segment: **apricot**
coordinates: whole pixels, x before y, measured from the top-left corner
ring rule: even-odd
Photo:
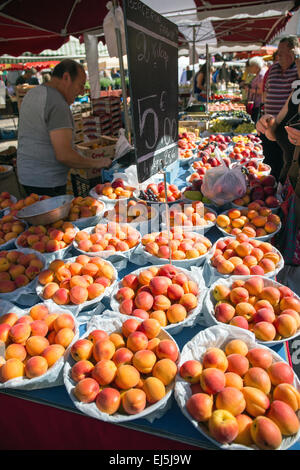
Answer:
[[[49,282],[44,288],[42,292],[42,295],[43,299],[47,300],[52,298],[55,293],[59,288],[59,286],[58,284],[54,282]]]
[[[232,303],[235,305],[241,302],[248,302],[249,298],[249,294],[246,288],[242,287],[236,287],[232,289],[229,296]]]
[[[210,435],[216,440],[224,444],[227,443],[231,443],[237,437],[239,429],[238,424],[236,419],[229,411],[225,410],[214,410],[208,422],[208,427]]]
[[[15,313],[10,312],[5,314],[0,317],[0,324],[5,324],[3,323],[10,325],[8,326],[13,326],[18,320],[18,315]]]
[[[268,395],[270,393],[271,389],[271,382],[268,373],[263,369],[259,367],[251,367],[246,373],[244,377],[244,384],[247,386],[257,388],[264,392],[264,393]]]
[[[164,295],[158,295],[154,297],[153,304],[153,310],[161,310],[166,311],[170,308],[171,304],[171,302],[168,297],[167,297]]]
[[[191,293],[187,293],[182,296],[179,303],[185,308],[187,312],[197,307],[198,303],[197,297],[193,294]]]
[[[48,327],[45,321],[43,320],[34,320],[34,321],[30,323],[31,331],[31,335],[34,336],[38,335],[39,336],[46,336],[48,332]]]
[[[267,321],[260,321],[253,326],[253,330],[252,330],[255,335],[257,339],[264,341],[273,341],[276,335],[276,330],[272,323],[270,323]]]
[[[231,354],[240,354],[243,356],[247,356],[248,352],[248,347],[246,343],[243,340],[235,339],[228,342],[225,347],[225,353],[227,356]]]
[[[228,362],[225,353],[220,348],[214,347],[210,347],[212,348],[207,349],[203,356],[202,363],[204,369],[209,368],[215,368],[219,369],[224,372],[225,372],[228,366]]]
[[[138,326],[137,331],[140,331],[144,333],[147,337],[149,339],[155,338],[159,333],[161,330],[161,326],[159,322],[155,319],[150,319],[150,318],[146,320],[145,320]]]
[[[234,316],[230,322],[231,325],[241,327],[239,328],[249,329],[248,322],[245,317],[239,316]]]
[[[0,378],[2,383],[15,378],[19,377],[23,377],[25,373],[25,368],[23,362],[16,358],[12,358],[8,360],[0,367]]]
[[[29,324],[27,323],[17,323],[11,327],[9,331],[9,336],[10,340],[14,343],[21,344],[26,342],[26,341],[29,337],[31,333],[31,328]]]
[[[113,361],[108,359],[103,359],[99,361],[98,361],[93,369],[92,368],[91,374],[92,378],[98,382],[100,386],[105,386],[110,384],[114,379],[116,375],[117,371],[117,367]]]
[[[254,306],[252,305],[248,302],[239,302],[235,307],[235,312],[237,316],[241,316],[245,318],[246,318],[247,321],[251,321],[253,318],[256,312]]]
[[[121,364],[117,369],[116,375],[115,378],[115,383],[117,387],[123,390],[127,390],[127,389],[136,387],[140,380],[140,374],[138,370],[133,366],[129,364]]]
[[[243,387],[243,379],[237,374],[233,372],[226,372],[225,375],[225,386],[228,387],[233,387],[239,389],[237,390],[241,390]]]
[[[65,349],[66,348],[69,346],[73,339],[75,335],[72,329],[68,328],[62,328],[56,333],[55,338],[55,343],[58,344],[62,345]]]
[[[47,361],[44,357],[40,356],[32,356],[34,357],[30,357],[26,363],[25,368],[25,373],[26,377],[30,379],[41,376],[42,375],[46,373],[48,369],[48,365]]]
[[[213,408],[213,402],[212,397],[204,393],[195,393],[190,397],[186,403],[186,407],[189,414],[198,422],[206,422],[211,416]]]
[[[78,400],[83,403],[92,403],[96,398],[100,391],[100,388],[98,383],[92,378],[84,378],[77,383],[73,390],[73,393]]]
[[[75,286],[70,289],[70,300],[73,304],[78,305],[87,301],[88,299],[89,294],[87,288],[79,286]]]
[[[132,388],[123,394],[122,395],[122,404],[124,411],[130,415],[133,415],[142,412],[146,406],[146,396],[145,392],[141,389],[136,388]]]
[[[166,313],[166,317],[169,323],[173,324],[179,322],[184,321],[187,316],[187,312],[186,308],[183,305],[175,303],[169,307]]]
[[[78,382],[83,379],[91,376],[91,373],[94,367],[94,366],[90,361],[86,360],[82,360],[77,362],[72,366],[71,371],[71,378],[76,382]]]
[[[265,393],[259,389],[254,387],[247,386],[242,389],[242,392],[246,401],[246,409],[247,413],[254,417],[264,414],[269,407],[270,403],[269,399]]]
[[[216,397],[216,409],[222,409],[227,410],[235,416],[242,413],[245,409],[246,405],[246,401],[245,400],[242,392],[236,388],[232,387],[226,387],[218,393]]]
[[[283,310],[288,309],[292,309],[296,311],[298,313],[300,313],[300,301],[294,297],[288,296],[290,297],[283,297],[280,301],[280,309]]]
[[[157,311],[153,311],[150,315],[149,318],[154,319],[158,321],[161,327],[163,327],[167,326],[168,322],[168,320],[165,312],[161,310],[155,310]]]
[[[14,343],[12,343],[8,345],[5,351],[5,359],[6,361],[13,358],[18,359],[23,362],[25,359],[27,355],[27,352],[24,346],[20,344]]]
[[[146,335],[141,331],[136,330],[138,331],[131,332],[127,339],[127,348],[128,348],[134,352],[136,352],[140,350],[146,349],[148,344],[148,339]]]
[[[109,387],[102,389],[98,395],[97,394],[96,400],[95,402],[97,407],[100,411],[108,414],[111,415],[117,412],[120,406],[121,402],[121,395],[118,390],[115,389],[110,387]]]
[[[177,372],[177,367],[173,360],[167,359],[162,359],[156,362],[156,363],[153,368],[152,373],[153,376],[161,380],[164,385],[167,386],[175,379]]]
[[[298,391],[293,385],[285,383],[280,383],[282,384],[277,385],[273,391],[273,399],[275,400],[279,400],[286,403],[287,404],[292,408],[294,412],[297,412],[300,407],[300,395]]]
[[[248,359],[244,356],[240,354],[231,354],[227,356],[228,365],[227,370],[227,372],[233,372],[243,377],[248,370],[249,368],[249,363]]]
[[[136,331],[140,323],[137,319],[135,319],[131,318],[133,319],[128,319],[123,322],[122,327],[122,333],[127,339],[132,332]]]
[[[93,347],[93,351],[92,353],[95,360],[97,362],[101,360],[106,359],[110,360],[113,356],[116,350],[114,343],[107,338],[108,339],[101,339],[97,341],[96,342]]]
[[[49,313],[48,307],[46,305],[42,304],[37,304],[31,308],[29,313],[33,320],[45,320]]]
[[[131,364],[133,356],[133,352],[128,349],[129,348],[123,347],[121,347],[117,349],[112,358],[113,361],[117,366],[118,367],[123,364]]]
[[[172,360],[172,361],[176,362],[177,359],[179,354],[178,348],[175,342],[171,340],[167,339],[162,339],[157,345],[155,352],[158,358],[161,359],[167,358]]]
[[[155,377],[147,377],[143,384],[143,391],[145,392],[147,401],[148,403],[153,404],[157,402],[162,399],[165,395],[166,393],[165,386],[161,380]]]
[[[213,368],[207,368],[209,369],[204,369],[200,377],[200,384],[204,392],[213,395],[220,392],[225,386],[226,381],[224,372],[219,369]]]
[[[279,428],[283,436],[290,436],[297,433],[299,429],[300,425],[299,420],[294,410],[286,403],[282,401],[278,400],[274,400],[271,404],[269,409],[267,413],[267,417],[271,419]]]
[[[251,436],[251,425],[253,420],[247,415],[245,414],[240,414],[236,416],[235,416],[238,426],[239,429],[237,437],[234,440],[235,443],[247,446],[251,446],[253,444],[253,440]]]
[[[280,292],[276,287],[268,286],[266,287],[264,287],[259,295],[259,298],[262,299],[269,301],[273,307],[279,303],[280,299]]]
[[[250,428],[251,436],[254,442],[260,449],[265,450],[274,450],[278,448],[281,444],[282,440],[282,436],[280,430],[276,424],[270,419],[265,416],[257,416],[253,421]]]
[[[272,364],[271,364],[267,371],[271,380],[272,384],[272,385],[276,386],[282,383],[293,384],[294,377],[294,373],[292,368],[287,364],[283,362],[276,362]]]
[[[263,348],[252,348],[247,354],[247,358],[249,361],[252,367],[259,367],[263,369],[268,369],[272,363],[273,360],[272,355],[269,351]]]
[[[275,319],[274,324],[276,330],[279,334],[280,335],[285,338],[291,336],[295,334],[297,330],[297,323],[293,316],[288,314],[281,314]]]
[[[156,362],[156,356],[152,351],[145,349],[147,350],[140,350],[136,352],[133,356],[132,361],[133,366],[141,373],[143,374],[147,374],[151,373],[154,366]]]
[[[115,346],[115,348],[116,350],[122,347],[125,347],[125,341],[122,335],[123,334],[117,333],[113,333],[109,335],[109,340],[112,341]]]

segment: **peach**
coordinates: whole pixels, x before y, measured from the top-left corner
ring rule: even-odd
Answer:
[[[228,342],[225,347],[225,353],[227,356],[231,354],[240,354],[243,356],[247,356],[248,351],[248,347],[246,343],[242,340],[238,339],[235,339]]]
[[[300,395],[298,391],[293,385],[285,383],[280,383],[282,384],[277,385],[273,391],[273,399],[275,400],[279,400],[287,404],[292,408],[294,412],[297,412],[300,407]]]
[[[167,386],[175,379],[177,372],[177,368],[176,363],[171,360],[166,358],[158,361],[155,364],[152,371],[152,375],[160,380],[166,386]]]
[[[232,289],[229,296],[232,303],[235,305],[241,302],[248,302],[249,298],[249,294],[246,288],[242,287],[237,287]]]
[[[226,372],[225,375],[225,386],[228,387],[233,387],[239,389],[237,390],[241,390],[243,387],[243,379],[237,374],[233,372]]]
[[[93,369],[92,368],[91,375],[92,377],[99,385],[104,386],[109,385],[114,379],[116,375],[117,371],[117,367],[113,361],[108,359],[103,359],[99,361],[98,361]]]
[[[267,371],[270,377],[272,384],[272,385],[276,386],[282,383],[293,384],[294,377],[294,373],[292,368],[286,363],[282,362],[276,362],[272,364],[271,364]]]
[[[10,328],[9,335],[10,340],[14,343],[21,344],[26,342],[26,341],[29,337],[31,333],[31,328],[29,324],[27,323],[19,323],[14,325]]]
[[[92,403],[96,398],[100,391],[100,388],[98,383],[92,378],[84,378],[77,383],[73,390],[73,393],[77,399],[81,402],[86,403]]]
[[[141,331],[135,331],[131,333],[130,334],[127,339],[127,348],[134,352],[136,352],[140,350],[146,349],[148,344],[148,339],[146,335],[146,334]]]
[[[129,364],[121,364],[117,369],[117,370],[115,378],[115,383],[117,387],[123,390],[127,390],[127,389],[136,387],[140,380],[140,374],[138,370],[133,366]]]
[[[179,372],[180,376],[186,381],[192,384],[199,382],[201,374],[203,369],[202,365],[199,361],[195,360],[188,360],[183,363],[180,367]]]
[[[45,348],[41,355],[43,357],[47,360],[48,368],[55,364],[59,358],[63,356],[65,352],[65,348],[62,345],[58,344],[50,344],[49,346]]]
[[[59,286],[58,284],[54,282],[49,282],[44,288],[42,292],[42,297],[46,300],[51,299],[55,293],[59,288]]]
[[[280,430],[276,424],[272,420],[265,416],[257,416],[253,421],[250,428],[251,436],[254,442],[260,449],[265,450],[274,450],[278,448],[281,444],[282,440],[282,436]]]
[[[200,377],[200,384],[204,392],[210,394],[216,394],[220,392],[225,386],[225,381],[226,383],[224,372],[219,369],[211,368],[207,368],[209,369],[204,369]]]
[[[122,404],[124,411],[130,415],[133,415],[142,412],[146,406],[146,395],[144,391],[140,389],[136,388],[132,388],[124,393],[123,395],[122,393]]]
[[[270,403],[269,399],[265,393],[259,389],[254,387],[247,386],[242,389],[242,392],[246,401],[246,409],[247,413],[254,417],[264,414],[269,407]]]
[[[24,346],[20,344],[14,343],[12,343],[8,345],[5,351],[5,359],[6,361],[13,358],[18,359],[23,362],[25,359],[27,355],[27,352]]]
[[[198,422],[203,422],[208,421],[212,414],[213,406],[213,402],[212,397],[204,393],[196,393],[191,396],[186,403],[186,407],[189,414]]]
[[[217,409],[227,410],[228,411],[235,416],[242,413],[245,409],[246,403],[242,392],[236,388],[232,387],[226,387],[217,394],[215,404]]]
[[[122,327],[122,333],[127,339],[132,332],[136,331],[140,324],[140,322],[136,319],[135,319],[131,318],[133,319],[128,319],[123,322]]]
[[[171,340],[167,339],[163,339],[157,344],[156,351],[155,351],[158,358],[161,359],[167,358],[172,360],[172,361],[176,362],[177,359],[179,354],[178,348],[175,342]]]
[[[2,383],[15,378],[19,377],[23,377],[25,373],[25,370],[23,362],[18,359],[14,358],[12,358],[8,360],[0,367],[0,379]]]
[[[110,360],[113,356],[116,350],[115,347],[114,343],[107,338],[107,339],[98,340],[94,345],[92,354],[96,362],[106,359]]]
[[[55,343],[58,344],[62,345],[65,348],[67,348],[70,344],[72,341],[74,337],[74,333],[72,329],[68,328],[62,328],[56,333],[55,338]]]
[[[238,424],[236,419],[229,411],[225,410],[216,410],[212,412],[210,419],[209,417],[208,426],[210,435],[217,441],[223,444],[230,443],[237,437],[239,431]]]
[[[111,415],[117,412],[120,406],[121,402],[121,395],[118,390],[115,389],[110,387],[107,387],[100,391],[101,392],[97,395],[95,403],[98,409],[102,412]]]
[[[18,315],[15,313],[10,312],[5,314],[0,317],[0,324],[8,324],[9,326],[13,326],[18,320]]]
[[[133,356],[133,352],[129,350],[129,349],[125,347],[122,347],[117,349],[112,358],[113,361],[116,365],[118,367],[123,364],[131,364]]]
[[[30,357],[26,363],[25,368],[25,373],[26,377],[31,379],[32,378],[38,377],[46,373],[48,369],[48,365],[47,361],[44,357],[40,356],[32,356],[34,357]]]
[[[299,429],[300,425],[299,420],[294,410],[286,403],[282,401],[278,400],[274,400],[271,404],[269,409],[267,413],[267,417],[271,419],[279,428],[281,432],[284,436],[290,436],[297,433]]]
[[[263,369],[259,367],[251,367],[246,373],[244,377],[244,384],[247,386],[257,388],[264,392],[264,393],[268,395],[270,393],[271,389],[271,382],[268,373]]]
[[[82,380],[91,376],[91,373],[94,367],[94,366],[90,361],[86,360],[82,360],[77,362],[72,366],[71,373],[71,377],[75,382],[79,382]],[[53,346],[57,346],[55,345],[52,345],[49,347]]]
[[[220,348],[214,347],[212,347],[207,349],[203,356],[202,363],[204,369],[209,368],[215,368],[219,369],[224,372],[225,372],[228,366],[228,362],[225,353]]]
[[[29,313],[33,320],[44,320],[47,316],[49,313],[48,307],[46,305],[42,304],[37,304],[31,308]]]
[[[165,386],[161,380],[155,377],[147,377],[143,384],[143,391],[144,391],[146,395],[146,399],[148,403],[153,404],[157,402],[162,399],[165,395],[166,393]]]
[[[238,425],[239,431],[237,436],[234,440],[235,443],[247,446],[251,446],[253,444],[253,440],[251,436],[251,425],[253,420],[247,415],[245,414],[240,414],[234,417],[236,418]]]
[[[260,321],[253,326],[253,330],[252,330],[255,335],[257,339],[264,341],[273,341],[276,335],[276,330],[272,323],[270,323],[267,321]]]
[[[249,363],[248,359],[244,356],[240,354],[231,354],[227,356],[228,365],[227,370],[227,372],[233,372],[243,377],[249,368]]]
[[[143,374],[147,374],[151,373],[156,361],[156,355],[151,351],[146,349],[144,350],[140,350],[135,353],[132,359],[132,363],[135,368],[141,373]]]

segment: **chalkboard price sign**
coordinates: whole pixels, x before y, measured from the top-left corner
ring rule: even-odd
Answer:
[[[137,173],[139,182],[143,182],[173,162],[178,158],[178,32],[178,27],[138,0],[123,0],[124,8],[130,90],[131,108],[133,119],[134,143],[136,154]]]

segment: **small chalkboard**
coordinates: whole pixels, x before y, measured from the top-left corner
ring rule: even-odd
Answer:
[[[299,337],[292,340],[288,341],[288,347],[292,366],[295,373],[298,377],[300,380],[300,337]]]
[[[134,145],[136,153],[137,174],[139,182],[143,182],[178,159],[178,27],[174,24],[138,0],[123,0],[124,9],[128,67],[129,75],[131,107],[133,122]]]

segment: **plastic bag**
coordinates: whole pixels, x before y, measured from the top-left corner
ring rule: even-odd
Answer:
[[[218,205],[223,205],[243,196],[246,192],[246,179],[241,170],[241,167],[228,168],[222,160],[220,165],[209,170],[205,173],[201,190],[203,195]]]
[[[131,150],[133,150],[134,147],[132,147],[125,136],[125,130],[123,129],[119,129],[119,136],[116,145],[115,153],[115,157],[114,160],[118,160],[117,159],[122,157],[123,156]]]

